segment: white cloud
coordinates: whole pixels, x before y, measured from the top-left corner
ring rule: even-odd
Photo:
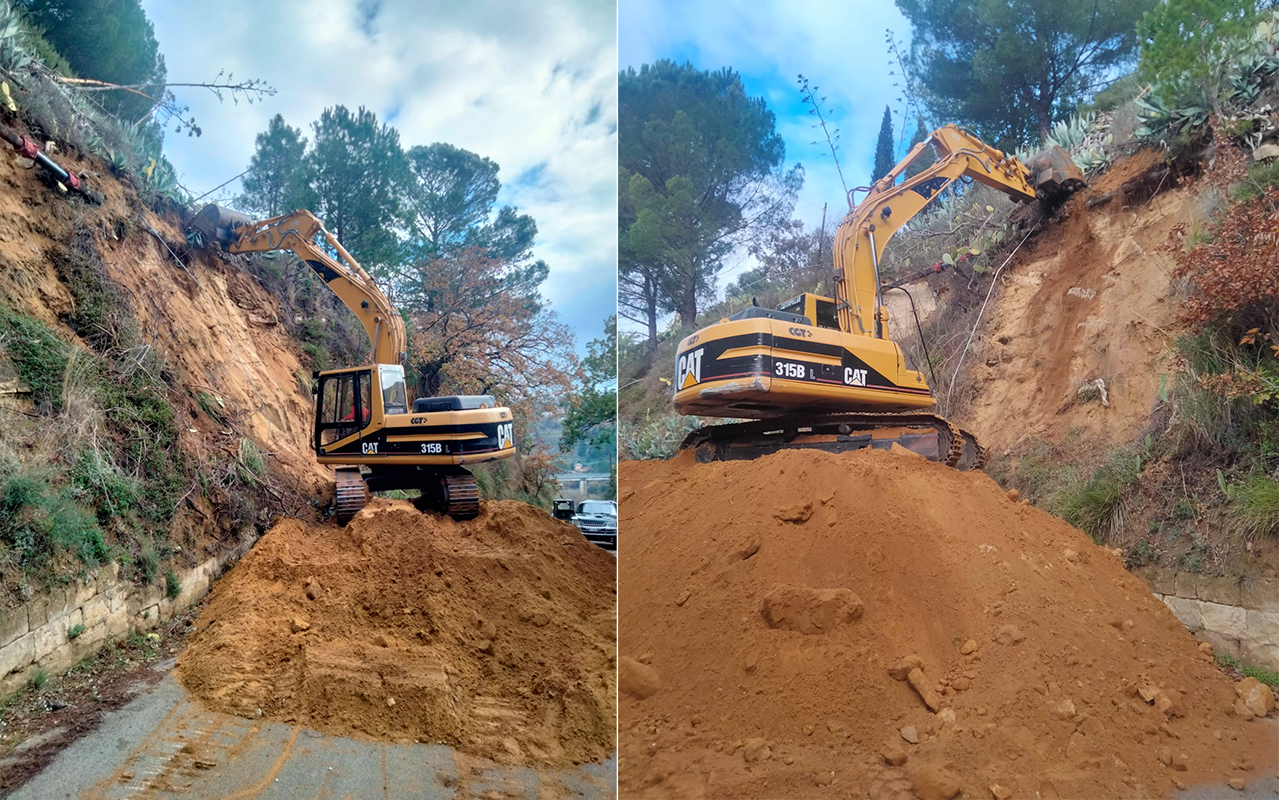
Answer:
[[[223,67],[238,78],[261,78],[278,90],[276,95],[253,104],[224,102],[194,89],[181,94],[205,132],[198,139],[171,134],[165,149],[188,189],[200,195],[244,170],[253,151],[253,139],[280,112],[289,124],[306,129],[329,105],[366,106],[399,130],[404,148],[444,140],[497,161],[504,186],[501,201],[532,215],[540,228],[534,252],[552,267],[545,293],[582,341],[599,335],[601,321],[614,310],[616,247],[616,22],[612,2],[472,3],[359,0],[287,0],[272,3],[226,0],[213,16],[190,4],[144,0],[173,81],[207,80]]]

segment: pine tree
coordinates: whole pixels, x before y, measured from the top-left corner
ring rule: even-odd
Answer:
[[[305,178],[302,169],[307,141],[300,130],[289,126],[281,115],[277,114],[271,119],[267,130],[257,135],[255,142],[256,148],[243,183],[244,192],[238,201],[244,210],[267,217],[273,217],[308,205],[305,195]]]
[[[886,105],[881,127],[876,147],[873,166],[872,181],[876,181],[888,174],[895,166],[893,135],[893,125],[890,108]]]

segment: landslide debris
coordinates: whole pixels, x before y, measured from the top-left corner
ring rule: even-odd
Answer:
[[[506,762],[553,766],[604,759],[615,746],[616,600],[614,557],[583,540],[576,530],[527,505],[510,501],[485,502],[477,519],[460,522],[419,512],[407,502],[375,499],[344,528],[283,519],[216,586],[178,663],[180,681],[213,709],[248,717],[264,716],[334,734],[451,745],[464,752]]]
[[[1119,558],[1061,520],[1012,499],[984,473],[957,471],[910,454],[864,450],[845,454],[786,451],[762,459],[698,464],[688,453],[666,462],[631,462],[620,465],[622,525],[629,533],[620,554],[620,655],[635,688],[620,697],[620,784],[622,797],[1154,797],[1181,785],[1210,784],[1228,794],[1227,779],[1267,774],[1276,765],[1276,726],[1266,685],[1232,682],[1140,579],[1126,571]],[[807,504],[813,511],[800,523],[777,511]],[[747,560],[740,554],[748,542],[757,548]]]

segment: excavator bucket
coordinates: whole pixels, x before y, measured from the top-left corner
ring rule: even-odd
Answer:
[[[1032,184],[1036,191],[1037,197],[1043,201],[1063,199],[1087,186],[1083,174],[1066,151],[1061,147],[1056,145],[1034,155],[1026,162],[1031,174]]]
[[[251,223],[252,219],[245,214],[211,203],[202,208],[191,221],[190,227],[201,234],[207,244],[215,241],[224,245],[228,244],[232,239],[232,233],[235,227]]]

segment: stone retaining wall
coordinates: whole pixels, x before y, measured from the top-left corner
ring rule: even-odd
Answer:
[[[1210,576],[1158,568],[1138,568],[1133,571],[1146,581],[1154,593],[1197,638],[1212,645],[1216,653],[1226,653],[1249,665],[1277,671],[1279,649],[1277,630],[1280,625],[1278,594],[1279,587],[1275,579],[1260,579],[1254,576]]]
[[[175,598],[167,598],[164,585],[139,586],[120,576],[117,562],[103,567],[68,585],[40,594],[18,608],[0,612],[0,693],[7,693],[21,686],[37,668],[57,674],[98,649],[106,641],[133,629],[150,629],[171,618],[179,611],[203,598],[226,566],[245,552],[255,539],[251,534],[240,547],[209,559],[188,570],[176,570],[181,590]],[[69,634],[83,626],[74,638]]]

